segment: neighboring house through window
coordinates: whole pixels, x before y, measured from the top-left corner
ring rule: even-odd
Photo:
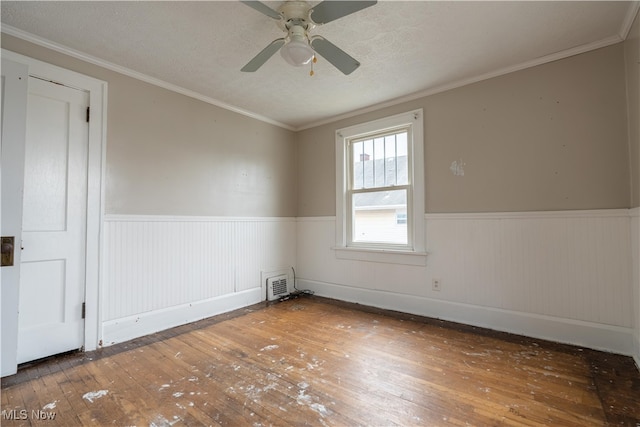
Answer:
[[[384,261],[422,265],[424,261],[424,173],[423,128],[422,109],[338,130],[336,134],[336,167],[337,171],[336,220],[336,256],[343,258]]]

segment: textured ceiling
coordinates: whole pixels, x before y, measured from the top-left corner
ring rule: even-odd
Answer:
[[[23,32],[126,69],[149,76],[222,104],[298,129],[358,110],[511,70],[561,57],[565,51],[574,53],[623,40],[638,2],[586,1],[485,2],[381,1],[376,5],[316,28],[312,33],[322,35],[360,61],[363,65],[349,76],[345,76],[321,58],[315,66],[315,76],[309,77],[309,67],[291,67],[277,54],[255,73],[244,73],[239,70],[272,40],[284,36],[274,21],[237,1],[155,2],[43,2],[1,1],[3,32],[25,36]],[[282,2],[265,2],[275,10]]]

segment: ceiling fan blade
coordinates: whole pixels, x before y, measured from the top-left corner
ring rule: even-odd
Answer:
[[[240,2],[264,14],[265,15],[277,20],[279,20],[283,17],[278,12],[272,9],[263,3],[259,1],[242,1]]]
[[[359,11],[368,7],[375,5],[378,1],[345,1],[325,0],[312,8],[310,17],[315,24],[324,24],[333,21],[337,19]]]
[[[283,46],[285,42],[285,38],[280,38],[273,41],[242,68],[241,71],[246,72],[255,72]]]
[[[343,51],[332,43],[320,36],[316,36],[311,40],[311,44],[315,51],[346,75],[350,74],[360,66],[359,62]]]

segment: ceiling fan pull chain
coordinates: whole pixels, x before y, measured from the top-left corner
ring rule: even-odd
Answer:
[[[317,62],[317,58],[314,53],[314,55],[312,61],[310,63],[311,65],[310,76],[313,76],[315,74],[313,69],[313,65]]]

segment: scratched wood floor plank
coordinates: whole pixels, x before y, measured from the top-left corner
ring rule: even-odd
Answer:
[[[493,374],[490,377],[486,372],[482,372],[481,381],[482,387],[476,387],[483,392],[474,394],[469,392],[468,386],[464,391],[456,390],[455,384],[447,380],[450,378],[454,381],[460,381],[456,378],[451,378],[452,376],[443,376],[450,372],[459,372],[461,365],[455,366],[446,358],[440,358],[442,367],[426,366],[421,366],[424,357],[408,360],[405,352],[412,349],[401,348],[401,353],[394,358],[392,355],[393,351],[399,348],[397,341],[393,348],[387,348],[374,357],[373,360],[386,360],[391,368],[397,367],[401,370],[407,370],[408,368],[409,373],[422,370],[420,376],[424,377],[425,371],[432,371],[431,375],[427,375],[427,378],[437,375],[433,380],[429,378],[430,383],[423,379],[420,389],[416,388],[416,401],[425,401],[424,397],[425,392],[420,393],[420,390],[426,390],[433,389],[438,390],[437,396],[447,402],[454,401],[457,399],[449,399],[446,394],[451,391],[458,396],[458,400],[473,401],[478,405],[488,406],[493,404],[485,395],[485,391],[491,386],[493,395],[502,388],[504,388],[504,384],[509,385],[511,377]],[[369,346],[363,345],[356,340],[351,335],[347,341],[338,335],[341,331],[347,331],[352,330],[354,325],[346,326],[338,323],[338,330],[332,332],[333,340],[324,342],[323,344],[333,350],[333,344],[336,343],[339,350],[337,353],[359,352],[360,358],[367,357],[365,353],[377,350]],[[354,389],[354,384],[366,382],[366,379],[371,375],[371,371],[359,372],[354,371],[353,367],[349,367],[350,360],[346,360],[336,370],[334,367],[334,374],[344,381],[350,381],[350,389]],[[493,406],[494,413],[501,411],[505,412],[505,416],[514,416],[514,410],[508,411],[510,409],[503,405]],[[308,327],[309,331],[313,336],[317,336],[320,332],[313,334],[314,327],[326,328],[326,324],[331,322],[326,315],[321,325],[315,324]],[[369,402],[373,404],[378,394],[375,390],[368,389],[365,393],[369,399]],[[406,400],[407,386],[406,379],[400,386],[401,393]],[[563,411],[555,413],[556,417],[566,423],[569,422]],[[508,386],[503,392],[508,397],[515,394]],[[544,415],[548,418],[547,422],[554,423],[554,418],[549,418],[547,411],[543,411]],[[396,371],[393,376],[387,375],[390,378],[397,378],[399,374],[405,373]],[[379,371],[381,368],[373,362],[368,366],[373,367]],[[428,405],[433,407],[435,398],[429,400]],[[431,360],[427,365],[432,365],[438,360]],[[406,423],[407,419],[402,419],[396,422]],[[405,405],[405,410],[411,410],[410,405]],[[491,377],[497,377],[497,381],[491,382]],[[521,380],[517,380],[512,386],[517,386]],[[290,334],[287,341],[294,340]],[[388,384],[393,382],[388,380],[383,383]],[[580,421],[573,423],[581,426]],[[344,321],[344,315],[338,319]],[[387,405],[387,414],[391,411]],[[413,379],[409,374],[404,376]],[[415,342],[415,334],[411,339]],[[524,393],[524,397],[528,397],[528,393]],[[536,402],[529,402],[529,404],[536,404]],[[343,357],[343,354],[339,354],[338,357]],[[455,412],[457,413],[460,408],[458,407]],[[356,372],[355,377],[351,373]],[[340,367],[346,368],[341,371]]]
[[[168,360],[172,360],[171,364],[176,367],[176,377],[170,390],[176,390],[179,395],[173,394],[174,398],[181,398],[186,392],[189,396],[198,389],[208,394],[201,396],[199,408],[203,408],[213,421],[221,411],[219,405],[225,405],[226,411],[236,421],[240,420],[239,414],[245,419],[263,419],[273,423],[279,420],[273,413],[265,411],[254,402],[228,393],[226,389],[229,383],[237,384],[237,382],[245,376],[234,377],[230,375],[218,377],[219,381],[212,381],[205,376],[200,378],[202,370],[192,363],[190,359],[193,349],[182,345],[175,346],[178,342],[175,338],[171,339],[154,346],[161,355]],[[204,403],[209,402],[209,396],[224,396],[224,400],[218,400],[212,405],[207,404],[205,408]],[[182,348],[181,352],[176,352],[175,348]],[[198,359],[206,360],[206,355]]]
[[[194,351],[184,355],[184,360],[197,366],[201,360],[208,360],[208,365],[202,365],[201,372],[206,372],[204,381],[213,381],[219,388],[219,394],[223,395],[232,402],[243,403],[234,407],[239,414],[254,413],[267,413],[276,420],[278,424],[295,424],[303,420],[299,413],[289,413],[285,407],[293,401],[287,392],[290,384],[283,382],[276,372],[266,371],[246,360],[247,355],[237,346],[229,347],[219,338],[214,341],[209,340],[205,334],[200,334],[195,341],[191,335],[176,337],[184,344]],[[215,357],[207,357],[213,350]]]
[[[211,337],[208,346],[201,350],[206,351],[214,348],[229,356],[235,369],[245,371],[249,374],[247,379],[252,379],[253,383],[243,384],[246,394],[246,385],[253,390],[269,391],[270,399],[263,399],[259,401],[281,416],[286,415],[288,421],[296,423],[305,422],[308,418],[321,416],[328,408],[317,401],[319,397],[309,393],[309,385],[299,378],[291,378],[290,371],[294,367],[290,362],[291,354],[283,355],[277,342],[277,338],[273,336],[255,336],[244,330],[237,334],[225,328],[223,337],[221,333]],[[342,414],[336,414],[335,421],[346,426],[355,424],[354,419],[344,418]]]
[[[216,337],[217,345],[227,349],[235,358],[235,366],[239,369],[245,369],[252,373],[254,379],[271,378],[271,383],[265,386],[273,385],[275,391],[280,392],[280,402],[276,405],[278,409],[286,408],[287,418],[295,422],[297,418],[302,417],[301,423],[315,417],[321,418],[331,411],[330,406],[332,400],[329,395],[321,390],[312,388],[309,382],[309,378],[295,375],[296,372],[307,370],[307,365],[305,361],[296,363],[294,353],[284,354],[280,351],[279,345],[274,344],[273,336],[256,338],[247,332],[242,333],[238,336],[225,329],[224,334],[226,338]],[[345,410],[349,405],[353,408],[352,402],[347,394],[342,394],[341,404],[345,409],[342,413],[334,414],[332,421],[339,425],[353,425],[358,423],[353,416],[353,411]],[[361,403],[355,407],[362,407]],[[289,410],[292,405],[294,410]]]
[[[237,334],[234,340],[244,339],[255,343],[253,350],[258,352],[260,346],[275,348],[257,353],[256,358],[267,352],[272,361],[282,361],[294,368],[283,374],[290,376],[299,375],[291,382],[305,384],[305,389],[309,396],[317,395],[327,411],[336,412],[332,410],[338,404],[341,409],[338,413],[346,413],[359,424],[375,423],[375,418],[370,419],[371,407],[385,407],[385,417],[382,421],[378,413],[378,423],[391,424],[406,424],[406,414],[419,411],[412,402],[403,400],[399,408],[384,394],[375,389],[362,387],[358,381],[364,377],[351,366],[351,360],[344,358],[344,353],[337,351],[327,353],[329,341],[321,342],[322,345],[313,345],[308,340],[296,339],[293,334],[289,334],[282,344],[275,345],[283,340],[277,340],[277,334],[275,330],[265,333],[268,324],[263,324],[261,328],[253,328],[249,331],[226,332],[231,335]],[[325,377],[328,371],[339,378],[338,382],[327,381]],[[341,396],[339,403],[331,396],[336,394]],[[333,358],[325,356],[332,353],[337,357]],[[331,363],[333,359],[339,361],[338,365]],[[355,376],[359,380],[352,380]]]
[[[255,344],[246,351],[253,351],[255,360],[259,363],[260,358],[268,357],[273,369],[285,369],[280,373],[292,383],[302,387],[298,392],[304,397],[299,400],[317,399],[315,408],[338,414],[342,413],[352,421],[346,421],[341,424],[370,424],[377,418],[380,423],[380,414],[374,415],[361,400],[366,399],[371,400],[371,396],[367,396],[362,390],[356,387],[347,387],[347,383],[335,382],[328,382],[325,377],[327,367],[323,366],[325,361],[313,353],[318,354],[327,349],[318,346],[311,348],[309,340],[296,339],[292,329],[286,325],[278,325],[273,329],[269,330],[269,323],[279,321],[267,317],[260,321],[249,330],[225,331],[230,336],[235,336],[234,340],[242,339]],[[391,424],[389,417],[391,408],[387,407],[385,424]],[[343,408],[339,413],[332,410],[337,403]],[[340,393],[340,403],[331,396]],[[293,318],[291,323],[295,323],[298,319]],[[286,334],[284,340],[281,334]],[[328,366],[329,370],[335,369]]]
[[[2,426],[138,425],[169,426],[219,425],[282,426],[422,425],[585,426],[622,425],[636,427],[640,422],[640,375],[631,358],[363,306],[315,297],[306,297],[275,304],[264,303],[92,352],[63,355],[21,367],[17,375],[1,379]],[[33,419],[31,410],[55,412],[54,420]],[[11,419],[11,411],[28,410],[27,419]]]

